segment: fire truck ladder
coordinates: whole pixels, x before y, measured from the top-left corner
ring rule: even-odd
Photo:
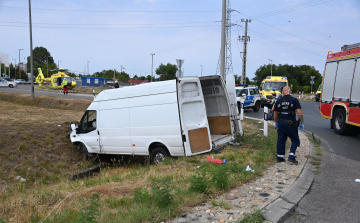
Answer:
[[[360,47],[360,43],[354,43],[356,44],[346,45],[345,45],[341,47],[341,51],[344,51],[356,48],[359,48]]]

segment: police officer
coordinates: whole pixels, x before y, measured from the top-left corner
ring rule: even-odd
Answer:
[[[295,98],[290,95],[291,91],[290,87],[287,86],[283,88],[283,96],[275,103],[274,110],[274,119],[276,124],[276,128],[278,128],[277,153],[277,162],[284,162],[285,150],[285,145],[288,136],[291,140],[291,144],[289,156],[288,161],[294,164],[298,164],[295,153],[298,146],[300,146],[300,142],[298,134],[298,123],[296,120],[296,116],[295,111],[298,115],[300,123],[300,130],[303,131],[304,129],[304,122],[303,115],[301,110],[301,106],[297,98]]]

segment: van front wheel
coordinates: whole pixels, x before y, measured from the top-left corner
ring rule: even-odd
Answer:
[[[163,147],[158,147],[156,148],[152,151],[150,159],[151,159],[151,163],[155,165],[157,165],[165,161],[166,157],[168,157],[170,156],[167,150]]]

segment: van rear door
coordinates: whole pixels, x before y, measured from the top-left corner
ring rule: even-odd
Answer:
[[[180,78],[177,80],[179,111],[182,130],[183,141],[184,145],[185,151],[186,156],[194,155],[210,151],[212,148],[209,126],[208,122],[203,94],[201,88],[201,84],[199,78],[195,77],[187,77],[185,78]]]
[[[243,130],[241,124],[239,115],[239,111],[237,107],[237,103],[235,85],[235,76],[232,74],[227,74],[226,77],[226,89],[228,93],[231,106],[231,120],[235,125],[236,133],[234,134],[238,134],[241,136],[243,136]]]

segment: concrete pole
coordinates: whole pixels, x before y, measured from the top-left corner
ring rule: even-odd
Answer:
[[[247,42],[248,38],[247,33],[248,25],[248,21],[246,18],[245,23],[245,29],[244,44],[243,61],[242,78],[242,84],[246,84],[246,63],[247,47]]]
[[[221,36],[221,54],[220,69],[220,73],[221,77],[225,80],[225,49],[226,35],[225,31],[226,21],[226,0],[223,0],[222,3],[222,19]]]
[[[201,67],[201,75],[202,77],[203,65],[200,65]]]
[[[34,79],[33,62],[33,51],[32,34],[32,28],[31,11],[31,0],[29,0],[29,23],[30,41],[30,60],[31,78],[31,98],[34,99]]]

